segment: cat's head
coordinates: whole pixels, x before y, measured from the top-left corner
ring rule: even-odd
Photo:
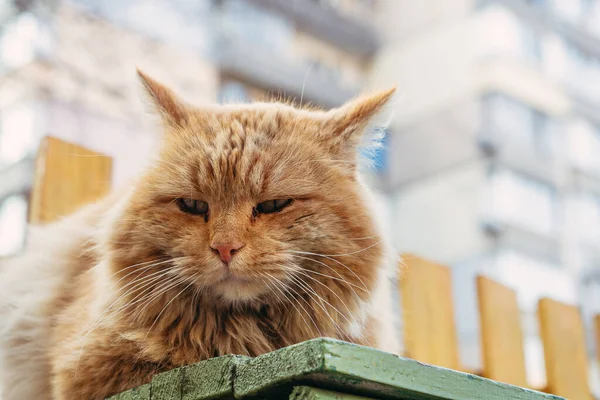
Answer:
[[[184,103],[170,90],[144,74],[139,73],[162,120],[164,128],[164,143],[158,159],[137,186],[113,238],[117,251],[136,256],[130,262],[142,260],[150,265],[153,260],[165,260],[164,264],[153,267],[168,270],[173,282],[177,279],[225,302],[285,301],[286,296],[309,291],[312,286],[325,285],[366,298],[375,281],[383,247],[372,217],[371,206],[364,199],[363,188],[357,178],[357,147],[370,120],[391,97],[393,89],[358,98],[339,108],[328,111],[301,109],[279,103],[262,103],[197,107]]]

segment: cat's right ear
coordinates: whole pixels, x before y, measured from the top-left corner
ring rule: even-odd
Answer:
[[[189,108],[173,91],[152,78],[138,68],[137,73],[149,96],[153,104],[165,123],[172,126],[184,126],[189,115],[188,110]]]

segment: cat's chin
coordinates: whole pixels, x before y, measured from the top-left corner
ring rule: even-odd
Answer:
[[[242,278],[236,278],[232,277],[216,283],[212,287],[212,291],[221,299],[225,301],[234,303],[239,302],[250,302],[256,300],[268,290],[259,281]]]

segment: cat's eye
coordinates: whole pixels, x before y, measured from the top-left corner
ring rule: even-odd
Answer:
[[[271,200],[260,203],[257,205],[256,209],[258,213],[267,214],[276,212],[280,211],[292,203],[292,199],[280,199],[278,200]]]
[[[183,198],[178,198],[176,202],[179,207],[183,212],[195,215],[206,215],[208,212],[208,203],[204,202],[205,201]]]

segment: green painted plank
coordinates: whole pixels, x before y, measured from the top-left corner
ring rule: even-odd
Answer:
[[[152,399],[169,400],[182,400],[182,388],[183,370],[188,367],[175,369],[155,375],[152,379],[151,386]]]
[[[151,400],[151,384],[146,384],[131,390],[132,396],[132,400]]]
[[[236,366],[245,361],[248,357],[234,356],[230,355],[211,359],[183,368],[182,391],[182,400],[201,400],[224,399],[233,399],[233,382]]]
[[[234,383],[234,393],[237,400],[246,396],[261,396],[266,389],[270,398],[285,398],[290,395],[291,387],[303,383],[298,380],[305,375],[315,371],[320,371],[324,364],[324,353],[322,349],[321,340],[313,340],[290,346],[249,360],[238,366]],[[280,392],[280,386],[284,386]]]
[[[291,400],[375,400],[371,398],[361,397],[352,395],[329,391],[312,387],[304,386],[298,386],[294,388],[292,393],[289,398]]]
[[[151,400],[151,384],[146,384],[141,386],[127,391],[110,397],[108,400]]]
[[[110,397],[109,400],[133,400],[133,395],[132,390],[130,390]]]
[[[331,339],[315,339],[254,358],[238,366],[234,386],[235,397],[240,399],[249,396],[280,398],[285,394],[289,395],[292,386],[303,385],[315,386],[357,395],[386,399],[441,400],[539,400],[562,399],[558,397],[492,381],[481,377],[423,364],[419,362],[376,350]]]
[[[236,366],[240,363],[247,361],[248,357],[228,355],[207,360],[194,364],[155,375],[150,383],[112,397],[109,400],[194,400],[233,399],[233,382]]]

